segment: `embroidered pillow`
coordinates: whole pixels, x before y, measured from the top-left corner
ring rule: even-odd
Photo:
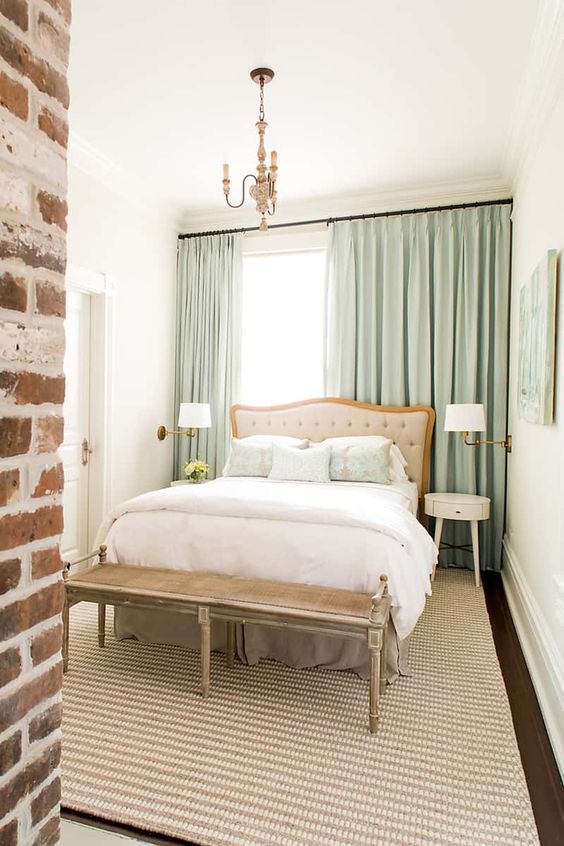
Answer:
[[[223,471],[223,476],[235,476],[268,477],[272,464],[272,442],[250,444],[238,439],[233,439],[230,454]]]
[[[233,438],[229,457],[223,471],[223,476],[236,476],[267,477],[272,467],[272,449],[273,443],[282,443],[292,449],[303,449],[308,446],[308,441],[284,436],[260,436],[252,436],[242,439]]]
[[[336,481],[365,482],[384,484],[390,484],[390,453],[391,441],[379,445],[371,444],[332,445],[331,449],[330,472],[331,479]]]
[[[386,443],[391,444],[390,451],[389,475],[392,482],[408,481],[408,477],[404,469],[407,463],[399,447],[389,439],[382,436],[373,435],[371,436],[351,436],[339,437],[327,439],[321,443],[325,444],[329,443],[333,446],[358,445],[378,445]]]
[[[272,467],[268,478],[276,480],[325,483],[330,481],[329,467],[331,456],[331,447],[327,445],[322,445],[314,449],[306,449],[302,450],[274,443],[272,449]]]

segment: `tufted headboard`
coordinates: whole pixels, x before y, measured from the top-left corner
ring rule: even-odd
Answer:
[[[381,435],[391,439],[398,445],[407,462],[406,471],[409,479],[417,483],[420,501],[427,491],[429,472],[431,441],[435,418],[435,411],[429,406],[397,407],[378,406],[342,398],[328,397],[269,407],[258,407],[235,405],[231,408],[232,436],[241,438],[256,434],[280,434],[309,439],[316,442],[332,437],[371,435]]]

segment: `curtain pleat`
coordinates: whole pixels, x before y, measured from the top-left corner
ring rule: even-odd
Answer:
[[[181,402],[205,402],[211,405],[212,428],[199,430],[195,438],[175,437],[174,450],[174,466],[175,478],[182,478],[184,462],[190,458],[202,458],[210,465],[209,478],[213,478],[222,472],[230,442],[229,410],[239,391],[241,335],[242,261],[242,234],[233,234],[184,239],[179,241],[177,284],[176,376],[175,381],[175,420]]]
[[[491,520],[481,524],[482,566],[500,569],[504,514],[506,452],[497,445],[475,449],[464,445],[460,434],[443,432],[445,408],[448,403],[477,402],[485,404],[488,438],[505,439],[508,366],[508,308],[510,265],[510,209],[507,204],[334,223],[330,225],[325,302],[325,393],[383,405],[431,404],[437,412],[430,481],[430,490],[475,493],[492,498]],[[444,541],[461,544],[469,542],[469,526],[450,522],[445,524]],[[448,550],[441,555],[441,563],[472,567],[472,561],[460,550]]]

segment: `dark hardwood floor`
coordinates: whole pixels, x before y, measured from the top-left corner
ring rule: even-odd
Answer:
[[[520,645],[504,592],[501,576],[497,573],[486,572],[483,581],[487,606],[495,644],[509,699],[515,730],[539,835],[541,846],[564,846],[564,789],[544,724],[535,692]],[[62,809],[63,818],[85,823],[105,830],[136,837],[146,842],[163,846],[178,844],[185,846],[198,846],[184,840],[159,837],[131,827],[114,824],[86,814],[81,814]]]
[[[521,648],[505,595],[500,574],[486,571],[483,579],[485,595],[495,644],[509,699],[515,730],[539,836],[542,846],[562,846],[564,842],[564,789],[546,730],[536,695]]]

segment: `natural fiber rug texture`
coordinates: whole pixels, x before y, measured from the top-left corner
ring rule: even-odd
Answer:
[[[71,611],[70,668],[64,683],[63,802],[64,807],[209,846],[361,846],[521,846],[539,843],[482,591],[474,587],[471,572],[438,571],[433,594],[411,640],[412,678],[403,678],[386,690],[380,732],[370,736],[367,725],[367,683],[351,673],[321,670],[295,670],[267,660],[252,668],[238,663],[229,671],[221,654],[212,654],[212,691],[208,701],[198,695],[199,655],[181,648],[107,639],[106,649],[97,648],[95,606],[81,604]]]

